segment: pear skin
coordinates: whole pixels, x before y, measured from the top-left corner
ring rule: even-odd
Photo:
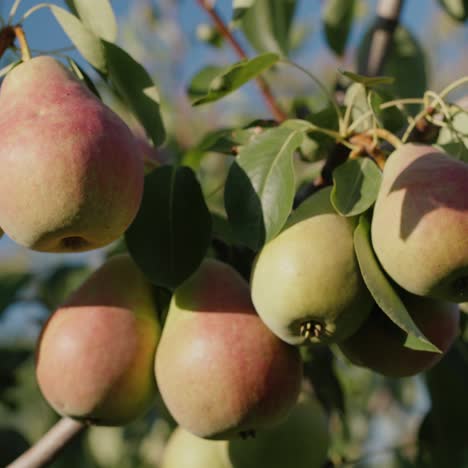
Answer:
[[[227,457],[227,441],[206,440],[198,437],[178,426],[171,435],[165,448],[162,461],[161,468],[232,468]]]
[[[321,404],[314,397],[309,397],[297,404],[288,417],[282,424],[259,432],[256,437],[245,440],[229,440],[229,458],[233,468],[323,468],[326,462],[330,441],[327,416]]]
[[[156,393],[156,386],[153,370],[154,357],[160,334],[160,328],[150,285],[128,255],[120,255],[111,258],[88,279],[69,299],[65,304],[56,310],[45,324],[39,340],[36,356],[36,376],[42,395],[59,414],[100,425],[118,425],[125,424],[142,414],[153,403]]]
[[[282,231],[277,237],[265,245],[258,255],[254,264],[251,279],[252,299],[258,314],[271,330],[284,341],[296,345],[307,343],[329,343],[345,339],[357,330],[370,312],[373,302],[361,276],[354,250],[353,235],[356,220],[343,217],[336,213],[330,202],[330,188],[325,188],[316,193],[300,205]]]
[[[391,278],[403,288],[416,295],[432,297],[452,302],[462,303],[468,300],[468,164],[454,159],[432,146],[411,143],[404,145],[392,153],[385,164],[382,182],[374,209],[371,231],[374,250],[382,266]]]
[[[405,294],[402,299],[412,318],[423,333],[442,353],[414,350],[403,346],[408,335],[391,321],[379,307],[375,306],[369,317],[361,328],[352,336],[338,345],[344,355],[354,364],[365,367],[388,377],[406,377],[415,375],[432,367],[441,360],[455,340],[459,333],[459,323],[460,313],[456,304],[438,300]]]
[[[278,423],[285,418],[298,397],[302,376],[302,364],[298,350],[279,340],[264,324],[256,313],[251,302],[249,285],[232,267],[215,260],[208,259],[203,261],[199,269],[174,292],[156,356],[155,365],[156,378],[161,395],[168,409],[181,427],[202,438],[219,439],[250,435],[259,429]]]
[[[90,250],[109,244],[120,236],[133,220],[141,202],[144,172],[138,146],[131,131],[119,117],[99,100],[62,65],[51,57],[39,56],[16,66],[3,81],[0,93],[0,162],[2,166],[0,173],[0,224],[7,235],[19,244],[35,250],[51,252],[72,252]]]

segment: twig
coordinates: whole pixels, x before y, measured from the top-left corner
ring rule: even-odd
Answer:
[[[15,32],[13,27],[9,26],[6,26],[0,30],[0,57],[2,57],[5,52],[9,47],[13,46],[15,38],[16,38]]]
[[[197,0],[202,9],[204,9],[210,17],[221,35],[228,41],[235,51],[239,58],[243,60],[248,58],[247,55],[237,40],[217,12],[210,0]],[[278,122],[282,122],[287,119],[287,114],[280,108],[273,95],[270,88],[264,79],[259,75],[256,80],[265,101],[270,109],[273,116]]]
[[[51,462],[69,442],[87,427],[84,423],[79,422],[69,418],[62,418],[38,441],[29,449],[5,468],[40,468]]]
[[[377,76],[382,74],[382,69],[389,52],[392,46],[394,31],[398,25],[400,13],[403,5],[403,0],[379,0],[377,7],[377,16],[372,35],[370,47],[365,70],[359,70],[360,73],[370,76]]]

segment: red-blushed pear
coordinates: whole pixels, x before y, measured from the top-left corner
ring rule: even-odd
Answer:
[[[0,172],[0,223],[6,234],[19,244],[35,250],[54,252],[86,251],[106,245],[120,237],[135,217],[141,201],[143,185],[143,163],[133,134],[123,121],[99,100],[60,63],[51,57],[39,56],[18,65],[10,72],[2,83],[0,95],[0,161],[3,168]]]
[[[275,427],[259,431],[255,438],[250,438],[246,440],[230,440],[228,446],[229,458],[233,468],[323,468],[326,462],[330,441],[330,436],[327,416],[321,404],[313,397],[308,397],[299,402],[284,422]]]
[[[219,440],[209,440],[200,438],[178,426],[171,435],[164,450],[161,466],[161,468],[232,468],[227,456],[227,441]]]
[[[444,353],[414,350],[403,346],[408,335],[391,321],[380,308],[376,306],[363,326],[351,337],[339,344],[341,351],[354,364],[366,367],[386,376],[393,377],[405,377],[415,375],[434,366],[448,350],[458,335],[460,313],[456,304],[429,298],[420,297],[409,294],[403,294],[402,299],[408,311],[416,324],[427,338]]]
[[[412,144],[404,145],[392,153],[384,167],[382,183],[375,205],[371,230],[373,247],[382,266],[393,280],[406,290],[416,295],[427,296],[460,303],[468,300],[468,164],[454,159],[432,146]]]
[[[355,219],[342,217],[334,209],[330,202],[330,188],[325,188],[314,194],[297,208],[281,233],[263,247],[255,261],[251,278],[252,299],[259,316],[275,334],[288,343],[298,345],[309,342],[329,343],[344,339],[356,331],[370,312],[373,302],[361,276],[354,250],[353,233],[356,223]]]
[[[44,326],[37,348],[36,361],[36,375],[41,392],[52,407],[60,414],[99,425],[118,425],[125,424],[142,414],[153,403],[156,393],[156,386],[153,369],[154,357],[160,334],[160,327],[150,285],[128,255],[120,255],[111,258],[75,291],[66,303],[54,312]]]
[[[177,288],[173,296],[156,355],[155,366],[156,378],[161,395],[169,411],[180,426],[200,437],[218,439],[249,435],[260,429],[276,424],[285,418],[298,397],[302,376],[302,364],[298,349],[279,340],[264,324],[256,313],[251,302],[249,285],[233,268],[216,260],[206,259],[192,276]]]

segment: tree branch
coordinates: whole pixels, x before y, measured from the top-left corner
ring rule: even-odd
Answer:
[[[40,468],[51,462],[69,442],[87,427],[87,425],[69,418],[62,418],[38,441],[29,449],[5,468]]]
[[[369,76],[376,76],[382,74],[382,70],[387,56],[392,46],[394,32],[398,24],[401,11],[403,6],[404,0],[379,0],[377,6],[377,16],[372,34],[370,47],[365,70],[359,70],[359,73]]]
[[[219,32],[233,48],[240,59],[248,59],[247,55],[237,40],[217,12],[210,0],[197,0],[201,8],[205,10],[210,17]],[[267,82],[259,75],[256,80],[261,93],[275,120],[279,122],[282,122],[287,119],[287,115],[280,107],[275,99]]]

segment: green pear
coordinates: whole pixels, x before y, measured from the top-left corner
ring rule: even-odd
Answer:
[[[185,430],[179,426],[172,433],[164,450],[161,468],[232,468],[227,457],[227,441],[207,440],[196,436]]]
[[[200,437],[218,439],[249,435],[260,429],[277,423],[284,419],[298,397],[302,376],[302,365],[299,350],[281,341],[265,326],[256,313],[251,301],[248,283],[232,268],[216,260],[206,259],[195,273],[175,290],[155,359],[156,378],[161,395],[169,411],[180,426]]]
[[[407,294],[401,297],[407,309],[417,326],[430,341],[442,351],[442,353],[414,350],[403,346],[408,335],[391,321],[379,307],[375,306],[369,317],[362,327],[352,336],[338,345],[344,355],[354,364],[366,367],[386,376],[393,377],[405,377],[415,375],[434,366],[448,350],[455,340],[459,333],[459,325],[460,313],[456,304]]]
[[[154,357],[160,334],[160,329],[151,286],[128,255],[120,255],[111,258],[77,289],[65,304],[58,308],[45,324],[38,343],[36,358],[36,374],[40,390],[51,406],[60,414],[101,425],[116,425],[125,424],[140,415],[153,403],[156,393],[156,386],[153,370]]]
[[[299,345],[308,342],[327,343],[341,340],[351,335],[362,323],[370,311],[373,301],[363,281],[354,251],[353,234],[356,220],[343,217],[337,214],[330,202],[330,187],[318,191],[299,206],[281,233],[263,247],[255,261],[251,278],[252,299],[258,314],[271,330],[283,340],[291,344]]]
[[[326,462],[330,439],[327,416],[322,406],[315,398],[310,397],[298,403],[296,407],[292,410],[286,421],[276,427],[259,431],[254,438],[243,440],[229,440],[229,458],[234,468],[323,468]]]
[[[382,266],[391,278],[403,288],[416,295],[433,297],[452,302],[466,302],[468,298],[468,164],[454,159],[432,146],[412,144],[404,145],[392,153],[385,164],[382,182],[375,206],[371,230],[373,247]]]
[[[0,224],[7,235],[19,244],[35,250],[53,252],[85,251],[106,245],[118,238],[134,219],[141,201],[144,175],[142,159],[133,134],[123,121],[99,100],[61,64],[51,57],[39,56],[18,65],[10,72],[2,83],[0,95],[0,160],[2,167],[0,174]]]

